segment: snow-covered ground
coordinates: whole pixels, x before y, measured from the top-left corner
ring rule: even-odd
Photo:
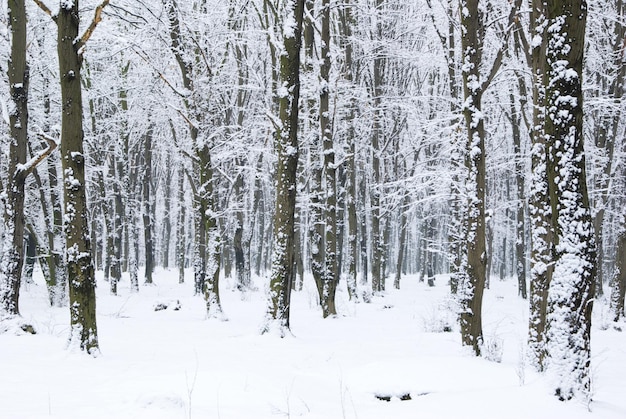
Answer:
[[[338,292],[338,318],[322,319],[311,277],[302,292],[294,293],[291,323],[293,336],[284,339],[258,334],[266,307],[263,279],[255,279],[260,291],[241,295],[228,280],[222,280],[222,302],[228,321],[206,320],[203,299],[192,296],[191,272],[186,284],[178,285],[175,271],[157,271],[154,286],[142,287],[139,294],[129,294],[128,280],[120,284],[120,296],[109,296],[107,284],[99,280],[97,311],[102,356],[95,358],[65,350],[69,318],[67,309],[49,308],[40,275],[35,277],[38,283],[22,290],[21,311],[25,319],[36,326],[37,335],[0,334],[0,418],[312,418],[398,419],[403,418],[603,418],[626,418],[626,333],[600,327],[607,322],[603,303],[596,304],[592,339],[593,353],[594,402],[589,406],[577,401],[562,403],[553,396],[548,376],[534,373],[524,364],[524,344],[526,337],[527,303],[516,296],[516,282],[492,281],[492,288],[486,291],[484,306],[485,339],[490,346],[488,357],[502,362],[473,357],[461,345],[445,278],[439,278],[433,289],[411,277],[404,278],[401,291],[391,290],[367,304],[348,303],[345,291]],[[156,304],[180,301],[180,310],[153,311]],[[453,332],[441,331],[451,325]]]

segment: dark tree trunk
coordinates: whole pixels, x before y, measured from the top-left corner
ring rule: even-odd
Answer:
[[[554,238],[551,214],[551,206],[547,180],[547,147],[544,133],[545,115],[545,84],[546,70],[544,60],[546,52],[546,43],[542,42],[534,45],[531,54],[531,63],[533,82],[532,90],[533,98],[533,115],[531,135],[531,163],[532,169],[529,205],[531,236],[530,307],[529,324],[529,355],[531,364],[539,371],[544,370],[547,355],[546,344],[546,326],[548,291],[554,268],[553,262]],[[545,40],[547,35],[544,24],[546,17],[545,4],[540,0],[534,0],[532,4],[531,32],[536,33],[540,30],[539,36]]]
[[[237,287],[241,290],[246,290],[250,288],[250,272],[246,265],[243,236],[244,236],[244,226],[245,222],[244,211],[244,177],[243,173],[239,173],[235,182],[234,191],[237,202],[238,208],[235,215],[236,219],[235,231],[233,238],[233,244],[235,256],[235,266],[237,282]]]
[[[464,246],[467,253],[467,264],[463,284],[458,284],[461,289],[460,299],[462,306],[460,317],[462,340],[463,344],[472,347],[476,355],[480,355],[483,341],[482,328],[482,300],[486,277],[486,255],[485,194],[486,190],[485,171],[484,120],[482,116],[482,101],[483,87],[479,81],[481,80],[480,68],[482,61],[482,44],[484,37],[484,17],[479,6],[479,0],[461,0],[461,24],[465,35],[462,37],[463,61],[463,77],[465,104],[463,112],[465,117],[468,138],[466,146],[465,162],[468,173],[466,191],[468,195],[466,222],[467,228]]]
[[[320,134],[322,138],[324,171],[325,177],[325,233],[324,240],[325,246],[321,301],[323,316],[325,318],[332,315],[336,315],[335,298],[337,283],[339,278],[337,260],[337,198],[335,156],[333,145],[333,129],[330,114],[329,100],[331,55],[330,48],[331,44],[330,31],[330,0],[322,0],[321,23],[321,50],[322,62],[320,68],[320,76],[322,85],[320,91],[320,105],[319,110]]]
[[[595,240],[586,184],[585,161],[583,142],[583,113],[582,70],[587,8],[586,0],[561,0],[547,3],[546,16],[549,29],[544,63],[546,71],[544,80],[546,113],[545,122],[545,135],[548,148],[548,181],[552,210],[552,221],[555,231],[555,267],[548,294],[548,347],[551,360],[550,366],[558,375],[556,394],[562,400],[578,396],[585,400],[591,400],[591,371],[590,344],[591,322],[597,266]]]
[[[625,314],[626,277],[626,220],[622,220],[621,230],[617,238],[616,265],[613,277],[610,284],[611,295],[610,296],[610,310],[613,322],[617,322],[624,318]]]
[[[171,156],[168,154],[166,161],[164,186],[165,190],[164,203],[163,231],[162,236],[163,238],[161,246],[162,252],[162,267],[165,269],[169,269],[170,250],[170,240],[172,232],[171,213],[172,186],[171,188],[173,170],[171,170]]]
[[[153,284],[153,280],[152,276],[154,269],[153,216],[153,209],[151,185],[152,185],[152,146],[153,126],[151,122],[144,137],[143,169],[142,178],[142,190],[143,208],[142,215],[144,231],[145,257],[145,284]]]
[[[384,112],[382,105],[383,89],[385,81],[385,69],[386,61],[382,44],[384,28],[379,15],[375,32],[376,45],[374,55],[372,86],[373,106],[373,121],[371,142],[372,152],[372,178],[370,187],[371,213],[372,258],[371,262],[372,282],[372,292],[376,294],[383,290],[382,268],[384,255],[384,246],[381,228],[384,228],[384,222],[382,218],[381,205],[382,176],[381,171],[381,155],[382,151],[381,144],[384,140],[383,124]],[[382,13],[385,4],[385,0],[376,0],[376,9],[378,14]]]
[[[78,34],[79,26],[79,0],[71,2],[62,2],[57,16],[58,36],[57,40],[62,105],[61,154],[64,177],[65,226],[70,304],[70,346],[74,345],[91,354],[99,353],[96,319],[95,279],[92,259],[86,195],[85,160],[83,149],[83,111],[82,104],[81,71],[83,42]]]
[[[275,142],[277,154],[276,193],[276,202],[274,222],[274,247],[272,259],[272,271],[270,279],[270,296],[265,331],[275,330],[280,336],[284,336],[289,328],[290,298],[292,283],[294,279],[294,217],[296,202],[297,167],[298,159],[298,120],[300,88],[300,56],[304,0],[289,0],[287,4],[285,19],[295,24],[283,34],[284,52],[280,58],[280,75],[286,93],[280,97],[279,116],[280,126],[276,127]]]
[[[9,146],[8,177],[4,192],[4,243],[2,253],[2,263],[0,267],[0,319],[19,315],[19,295],[24,259],[24,186],[27,173],[19,169],[26,161],[28,138],[28,104],[29,70],[26,59],[27,38],[25,1],[21,0],[9,0],[8,6],[11,37],[11,54],[8,64],[8,72],[11,102],[9,118],[11,140]]]
[[[525,167],[521,149],[521,131],[520,133],[521,118],[517,115],[513,94],[511,93],[509,98],[510,102],[511,112],[509,117],[511,122],[514,152],[515,156],[515,174],[517,198],[517,205],[515,213],[515,223],[516,238],[515,247],[516,273],[518,285],[518,295],[527,300],[526,268],[525,251],[526,253],[525,234],[525,222],[524,209],[526,197],[525,192],[524,177]],[[520,94],[526,96],[526,87],[520,77]]]

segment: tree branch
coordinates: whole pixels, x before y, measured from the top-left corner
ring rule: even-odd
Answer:
[[[57,20],[56,15],[54,15],[50,9],[40,0],[33,0],[36,5],[39,6],[40,9],[55,21],[55,24]]]
[[[78,50],[82,48],[90,38],[95,30],[97,26],[102,20],[102,12],[104,8],[108,5],[110,0],[104,0],[100,5],[96,7],[94,17],[89,26],[84,33],[80,39],[77,44]]]
[[[50,155],[58,146],[57,141],[52,137],[44,133],[37,134],[41,139],[45,140],[48,144],[48,148],[40,152],[34,156],[28,161],[18,169],[16,175],[20,175],[26,178],[29,174],[33,172],[36,167]]]
[[[164,74],[157,69],[143,51],[138,50],[135,45],[131,45],[132,50],[145,62],[152,67],[152,68],[157,74],[160,79],[177,95],[183,98],[187,98],[190,92],[186,91],[187,92],[182,92],[177,89],[167,78]]]
[[[486,90],[495,77],[503,61],[504,54],[508,48],[509,38],[516,21],[517,14],[521,6],[521,0],[515,0],[515,1],[511,8],[506,29],[501,45],[496,54],[496,57],[493,63],[490,71],[488,75],[481,85],[482,92]]]

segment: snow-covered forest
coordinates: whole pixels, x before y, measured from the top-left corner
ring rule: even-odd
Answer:
[[[626,348],[624,303],[626,290],[626,121],[622,120],[626,57],[626,4],[619,0],[313,0],[1,0],[0,5],[0,198],[3,216],[0,231],[0,417],[412,417],[626,417]]]

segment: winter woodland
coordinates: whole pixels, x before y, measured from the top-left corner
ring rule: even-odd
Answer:
[[[626,4],[621,0],[274,0],[5,0],[0,3],[0,179],[2,215],[0,249],[0,358],[3,365],[24,350],[38,358],[36,337],[46,335],[73,355],[64,365],[106,362],[107,348],[126,339],[124,308],[147,320],[143,327],[185,340],[184,329],[200,354],[204,345],[219,345],[230,334],[249,336],[219,356],[242,352],[241,344],[266,347],[255,368],[301,339],[290,320],[304,314],[314,333],[329,333],[303,359],[314,359],[343,334],[337,327],[406,325],[406,333],[454,337],[441,348],[459,347],[448,370],[470,368],[477,386],[481,372],[496,375],[492,362],[503,362],[501,341],[491,337],[493,319],[515,317],[516,351],[515,369],[522,389],[527,375],[547,384],[520,397],[545,397],[546,416],[583,415],[597,400],[619,401],[596,391],[595,376],[608,387],[614,375],[596,374],[595,336],[607,352],[624,350],[626,274],[626,121],[622,120],[626,57]],[[348,408],[348,384],[340,384],[341,411],[321,413],[302,400],[272,414],[320,417],[368,417],[356,392]],[[355,337],[362,347],[378,339],[399,339],[407,374],[420,375],[420,343],[375,331]],[[406,391],[368,389],[373,405],[397,398],[419,413],[419,402],[438,392],[407,384]],[[195,377],[185,371],[186,395],[166,401],[165,418],[180,404],[191,418]],[[421,331],[414,332],[412,304],[436,307]],[[396,412],[369,410],[376,417],[416,417],[391,402]],[[256,406],[248,411],[216,411],[234,417],[263,417]],[[601,412],[606,418],[626,414],[625,404]],[[257,327],[242,330],[245,312]],[[474,415],[460,408],[447,415]],[[291,374],[277,367],[275,379]],[[530,410],[519,417],[540,417]],[[49,390],[48,414],[54,414]],[[431,406],[431,418],[443,412]],[[572,399],[585,408],[572,410]]]

